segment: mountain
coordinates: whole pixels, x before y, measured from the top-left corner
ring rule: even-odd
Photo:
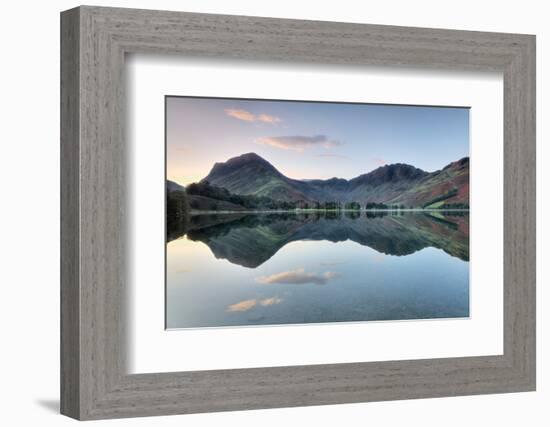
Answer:
[[[185,191],[185,188],[181,185],[169,180],[167,180],[166,183],[166,188],[169,193],[176,191]]]
[[[349,181],[350,188],[348,192],[348,196],[350,200],[357,200],[361,203],[371,202],[388,204],[395,203],[395,199],[401,195],[402,193],[411,189],[429,174],[422,170],[410,165],[398,163],[399,164],[386,165],[378,168],[366,174],[361,175]]]
[[[265,196],[275,200],[285,200],[290,201],[307,200],[311,199],[307,193],[309,185],[305,182],[288,178],[282,174],[273,166],[267,161],[254,153],[249,153],[236,157],[232,158],[223,163],[216,163],[208,175],[203,181],[207,181],[212,184],[226,189],[235,194],[246,195]]]
[[[406,205],[438,207],[442,204],[447,203],[454,203],[469,204],[469,158],[465,157],[448,165],[441,170],[428,174],[419,181],[416,185],[403,193],[390,202]]]
[[[469,204],[469,157],[464,158],[448,165],[441,170],[430,173],[409,165],[401,163],[383,166],[350,180],[340,178],[305,180],[292,179],[285,176],[266,160],[254,153],[248,153],[230,159],[222,163],[216,163],[210,172],[203,180],[216,186],[224,188],[234,194],[243,195],[265,196],[275,200],[290,201],[322,202],[335,201],[344,203],[354,201],[363,205],[369,202],[389,204],[402,204],[406,206],[422,207],[447,203],[458,203]]]

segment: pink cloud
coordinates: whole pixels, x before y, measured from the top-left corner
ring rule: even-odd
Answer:
[[[262,113],[263,114],[256,115],[246,110],[238,109],[225,109],[225,113],[229,116],[239,120],[250,122],[256,122],[258,121],[271,124],[276,124],[282,121],[279,117]]]
[[[225,112],[228,116],[241,120],[246,121],[252,122],[256,120],[256,119],[255,115],[245,110],[233,109],[226,109]]]
[[[266,123],[275,124],[281,122],[282,120],[278,117],[266,114],[260,114],[257,118],[258,120]]]
[[[255,140],[258,144],[271,146],[285,150],[290,150],[302,152],[306,149],[319,146],[327,149],[341,145],[341,143],[337,141],[331,140],[325,135],[304,136],[300,135],[295,135],[293,136],[282,136],[262,137]]]

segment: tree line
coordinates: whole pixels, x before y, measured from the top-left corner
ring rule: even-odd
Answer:
[[[189,215],[192,210],[231,210],[231,206],[244,210],[289,210],[360,211],[363,207],[358,201],[341,202],[337,201],[327,201],[323,202],[302,200],[294,201],[287,201],[275,200],[265,196],[245,195],[234,194],[225,188],[212,185],[207,180],[188,185],[184,190],[167,191],[167,222],[180,223]],[[415,207],[402,204],[388,204],[377,202],[368,202],[363,205],[366,210],[399,210],[412,209]],[[463,203],[445,203],[437,208],[442,209],[468,209],[470,205]],[[421,207],[426,209],[430,204],[447,199],[456,194],[456,190],[451,190],[445,194],[432,200],[429,204],[425,204]],[[200,195],[202,198],[191,197]],[[206,204],[203,200],[209,200]]]

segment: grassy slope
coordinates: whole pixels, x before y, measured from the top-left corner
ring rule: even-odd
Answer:
[[[453,190],[457,189],[457,194],[442,201],[435,202],[427,207],[435,208],[444,203],[469,203],[469,162],[456,161],[444,169],[433,173],[421,180],[418,184],[389,201],[389,203],[402,204],[409,206],[423,206],[433,200]]]

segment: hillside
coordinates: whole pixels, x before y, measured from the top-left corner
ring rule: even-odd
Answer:
[[[441,170],[430,173],[406,164],[395,164],[382,166],[370,172],[349,180],[338,178],[305,181],[288,178],[267,161],[254,153],[248,153],[228,160],[222,163],[216,163],[210,172],[202,181],[226,189],[233,194],[254,196],[289,202],[304,201],[312,203],[333,201],[343,203],[354,201],[364,205],[369,202],[389,204],[402,204],[408,207],[435,207],[451,203],[460,203],[465,205],[469,204],[469,158],[464,158],[446,166]]]
[[[448,203],[454,203],[469,204],[469,158],[464,158],[446,166],[442,170],[434,172],[425,176],[413,187],[402,193],[394,199],[390,200],[391,203],[402,203],[406,205],[433,207],[439,207],[443,204]]]
[[[166,183],[166,188],[168,193],[170,193],[176,191],[185,191],[185,189],[182,185],[178,184],[177,183],[170,180],[167,180]]]
[[[308,194],[308,184],[302,181],[294,180],[286,177],[282,174],[273,166],[255,153],[249,153],[228,160],[227,162],[215,164],[209,174],[203,180],[220,187],[225,188],[232,193],[243,195],[251,195],[267,197],[276,200],[296,201],[310,199],[310,194]]]

